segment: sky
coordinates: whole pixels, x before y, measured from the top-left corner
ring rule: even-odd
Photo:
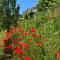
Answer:
[[[20,11],[19,9],[20,14],[22,14],[24,10],[25,12],[27,10],[27,8],[31,8],[36,5],[37,1],[38,0],[17,0],[17,6],[19,3],[20,7]]]

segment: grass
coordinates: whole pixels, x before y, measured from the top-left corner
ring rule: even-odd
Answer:
[[[40,39],[36,39],[31,36],[31,33],[28,34],[28,36],[24,38],[23,37],[23,42],[28,43],[28,39],[32,39],[32,44],[33,44],[29,50],[24,54],[24,56],[28,56],[29,57],[33,60],[58,60],[58,58],[56,56],[57,52],[60,51],[60,19],[59,21],[60,16],[59,18],[58,16],[52,19],[47,19],[47,17],[45,16],[48,16],[41,13],[43,15],[37,14],[36,14],[34,19],[27,20],[23,20],[21,21],[20,19],[19,24],[19,25],[22,29],[23,28],[24,31],[28,31],[29,32],[30,28],[33,27],[35,28],[37,32],[35,33],[37,34],[41,34],[42,36],[42,38]],[[43,45],[42,47],[39,47],[37,44],[38,41],[42,41]],[[4,34],[3,30],[1,33],[0,31],[0,38],[3,38]],[[0,44],[4,45],[3,44],[3,41],[1,40],[0,39]],[[0,54],[2,54],[1,51],[2,51],[0,47]],[[45,14],[47,14],[46,12]]]
[[[24,20],[19,23],[21,24],[20,27],[21,25],[24,29],[29,30],[30,27],[35,27],[37,31],[36,35],[37,34],[39,33],[42,34],[43,38],[41,39],[43,43],[43,46],[41,51],[41,47],[38,47],[35,39],[33,40],[34,44],[34,46],[32,46],[30,50],[26,52],[26,57],[28,55],[29,56],[33,59],[31,60],[58,60],[58,58],[56,56],[57,52],[60,51],[60,35],[59,37],[60,31],[60,27],[59,29],[60,24],[59,23],[58,24],[59,20],[60,17],[55,18],[57,17],[51,19],[47,19],[45,15],[44,18],[42,15],[42,18],[38,17],[38,19],[36,16],[35,20],[33,19],[30,20],[32,21],[27,21],[27,22]],[[44,41],[45,37],[47,41],[46,42]],[[28,23],[26,26],[25,24],[28,22]],[[39,21],[39,26],[38,24]],[[27,28],[25,27],[28,26]],[[43,48],[46,47],[45,49]],[[44,54],[45,52],[45,56]],[[38,14],[38,16],[39,16],[39,15]],[[44,19],[44,20],[43,21],[43,19]],[[24,22],[25,22],[25,23],[24,24]],[[56,26],[57,26],[57,27],[56,28]],[[30,37],[30,36],[29,35],[29,37]],[[32,38],[32,37],[31,36],[31,38]],[[25,41],[26,41],[26,40],[25,39]],[[43,52],[44,52],[44,53],[43,54]]]
[[[3,55],[3,42],[2,38],[4,37],[4,31],[0,32],[0,60]]]

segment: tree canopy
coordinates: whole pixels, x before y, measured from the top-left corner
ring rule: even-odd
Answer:
[[[2,18],[3,16],[2,20],[0,20],[2,22],[0,23],[2,28],[5,29],[9,30],[10,26],[16,26],[17,24],[19,13],[19,7],[20,9],[19,4],[16,8],[16,0],[3,0],[1,2],[2,4],[0,6],[1,8],[0,9],[1,9],[0,11]]]
[[[47,9],[51,9],[57,5],[56,2],[58,1],[54,0],[38,0],[38,2],[36,6],[37,10],[40,11],[46,11]]]

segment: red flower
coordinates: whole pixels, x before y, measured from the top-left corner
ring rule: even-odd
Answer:
[[[59,58],[60,60],[60,52],[57,53],[57,58]]]
[[[4,33],[7,35],[5,36],[9,35],[9,32]]]
[[[32,40],[29,40],[29,42],[32,42]]]
[[[35,28],[31,28],[30,32],[31,31],[33,33],[37,32],[36,31],[36,29]]]
[[[16,41],[18,42],[16,43],[21,45],[23,43],[19,41]]]
[[[32,35],[35,39],[36,38],[36,34],[32,33]]]
[[[25,57],[24,60],[31,60],[31,58],[27,57]]]
[[[28,46],[28,44],[22,44],[22,48],[27,48]]]
[[[43,36],[40,34],[38,34],[37,37],[40,38]]]
[[[8,37],[3,38],[4,43],[6,44],[7,42],[10,38],[10,36]]]
[[[23,32],[23,36],[26,36],[28,34],[25,32]]]
[[[5,37],[9,40],[11,37],[12,36],[8,35]]]
[[[42,46],[42,42],[40,40],[38,43],[38,46]]]
[[[11,34],[18,33],[17,28],[12,28],[12,30],[10,32]]]
[[[3,40],[9,40],[10,38],[10,36],[3,38]]]
[[[19,54],[23,54],[23,52],[17,45],[15,48],[15,53]]]
[[[4,44],[6,44],[8,40],[4,40]]]
[[[11,47],[13,46],[9,45],[4,48],[8,49],[13,48]]]

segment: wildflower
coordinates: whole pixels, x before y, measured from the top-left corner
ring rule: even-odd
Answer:
[[[11,47],[13,46],[9,45],[4,48],[8,49],[13,48]]]
[[[11,37],[6,37],[4,38],[3,39],[4,43],[8,43],[7,42],[10,38]]]
[[[33,33],[37,32],[35,31],[37,30],[33,28],[32,27],[30,31]]]
[[[17,44],[21,45],[22,43],[23,42],[17,41]]]
[[[5,37],[9,40],[11,36],[12,35],[8,35]]]
[[[8,39],[7,38],[3,38],[3,41],[7,41]]]
[[[15,48],[15,53],[19,54],[23,54],[23,52],[17,45]]]
[[[36,38],[36,34],[32,33],[32,35],[35,39]]]
[[[28,57],[24,57],[24,60],[30,60],[32,59]]]
[[[29,40],[29,42],[32,42],[32,40]]]
[[[23,32],[23,33],[24,38],[27,34],[26,32]]]
[[[17,29],[15,28],[14,27],[11,31],[11,34],[17,33]]]
[[[27,48],[28,46],[28,44],[22,44],[22,48]]]
[[[60,60],[60,52],[57,53],[57,58],[59,58]]]
[[[38,46],[42,46],[42,42],[40,40],[38,43]]]
[[[43,36],[40,34],[38,34],[37,37],[40,38]]]

